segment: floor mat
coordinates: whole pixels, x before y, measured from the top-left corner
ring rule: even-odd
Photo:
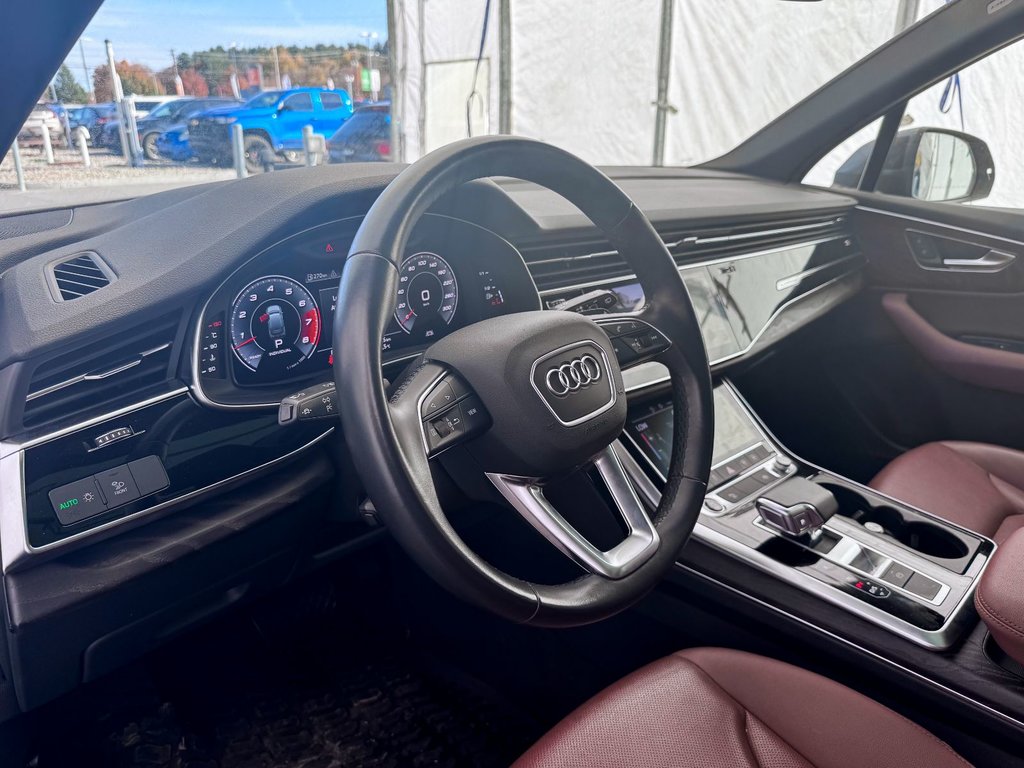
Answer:
[[[226,622],[183,640],[80,696],[61,713],[52,712],[47,721],[63,723],[60,740],[46,740],[33,765],[42,768],[330,768],[410,766],[466,767],[507,766],[544,731],[531,717],[492,688],[404,641],[402,631],[368,631],[365,624],[346,624],[334,605],[320,612],[331,617],[329,623],[298,630],[279,604],[272,630],[249,617],[242,621]]]
[[[310,669],[310,674],[274,680],[272,685],[252,686],[250,680],[233,689],[214,685],[203,686],[207,698],[164,703],[151,715],[132,721],[110,736],[108,744],[110,764],[118,766],[163,766],[235,768],[329,768],[355,766],[508,766],[528,745],[508,727],[519,715],[506,709],[493,693],[472,681],[432,668],[428,660],[393,658],[373,662],[357,669]]]

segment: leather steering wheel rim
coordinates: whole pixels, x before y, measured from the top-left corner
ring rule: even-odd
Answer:
[[[692,532],[704,498],[712,453],[713,410],[710,374],[699,323],[674,260],[650,222],[617,185],[597,169],[569,153],[541,142],[512,137],[494,136],[461,141],[443,147],[409,166],[388,186],[369,210],[352,243],[339,286],[334,338],[345,341],[336,345],[334,369],[342,425],[357,469],[378,512],[396,540],[424,570],[450,592],[512,621],[542,626],[573,626],[601,620],[634,604],[659,582]],[[465,544],[447,520],[436,495],[426,452],[414,450],[405,425],[396,420],[394,411],[406,383],[400,382],[390,395],[384,389],[380,340],[391,317],[400,267],[414,223],[443,195],[468,181],[495,176],[521,179],[548,188],[577,206],[609,239],[634,269],[646,296],[640,317],[666,334],[672,345],[658,357],[671,373],[674,407],[674,437],[671,461],[661,501],[651,520],[661,541],[653,555],[629,575],[613,580],[591,572],[563,585],[541,585],[519,579],[491,566]]]

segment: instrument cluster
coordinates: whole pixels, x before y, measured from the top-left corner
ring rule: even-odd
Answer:
[[[272,405],[271,397],[286,393],[305,380],[325,379],[333,363],[333,349],[346,338],[333,339],[338,287],[346,254],[360,219],[346,219],[299,233],[268,248],[237,270],[207,302],[196,337],[194,375],[201,399],[214,406]],[[519,252],[510,244],[487,229],[445,216],[425,215],[415,229],[400,268],[391,321],[380,343],[385,365],[410,358],[455,329],[493,316],[541,308],[537,291]]]

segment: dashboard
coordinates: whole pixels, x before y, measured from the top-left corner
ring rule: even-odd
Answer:
[[[398,171],[383,164],[373,167],[326,166],[160,193],[128,202],[20,217],[15,235],[0,235],[0,324],[20,331],[0,337],[0,379],[8,395],[0,411],[0,551],[20,707],[36,707],[238,600],[284,582],[312,563],[328,562],[368,532],[361,514],[362,491],[338,423],[327,420],[280,425],[277,410],[283,398],[330,379],[335,350],[346,343],[346,328],[335,328],[335,302],[344,260],[363,216]],[[848,219],[855,201],[834,194],[691,170],[660,177],[615,177],[662,234],[694,302],[711,362],[716,370],[755,353],[857,293],[862,259]],[[411,232],[380,348],[385,377],[393,379],[435,340],[477,321],[523,311],[565,309],[596,316],[638,310],[645,296],[626,263],[581,215],[541,189],[504,181],[471,183],[438,202]],[[87,296],[66,301],[53,291],[56,267],[83,256],[101,265],[108,283]],[[663,411],[633,412],[628,430],[653,464],[663,462],[669,437]],[[643,360],[642,340],[625,329],[611,340],[622,364]],[[651,362],[626,370],[627,392],[651,387],[665,371]],[[748,450],[748,436],[738,429],[728,452]]]
[[[342,265],[361,219],[356,217],[315,227],[279,242],[252,258],[228,278],[205,303],[194,352],[194,373],[204,402],[215,407],[262,406],[309,381],[328,377],[335,344],[344,342],[345,329],[334,329],[334,314]],[[533,280],[516,247],[489,230],[455,218],[428,214],[416,226],[400,268],[391,321],[381,341],[382,359],[386,365],[411,358],[452,331],[487,318],[541,308]]]

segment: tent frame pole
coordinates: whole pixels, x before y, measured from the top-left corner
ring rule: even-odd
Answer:
[[[669,112],[675,111],[668,102],[669,81],[672,55],[672,35],[674,0],[662,0],[661,21],[657,81],[657,99],[654,103],[656,109],[652,166],[664,166],[666,130],[666,120]]]

